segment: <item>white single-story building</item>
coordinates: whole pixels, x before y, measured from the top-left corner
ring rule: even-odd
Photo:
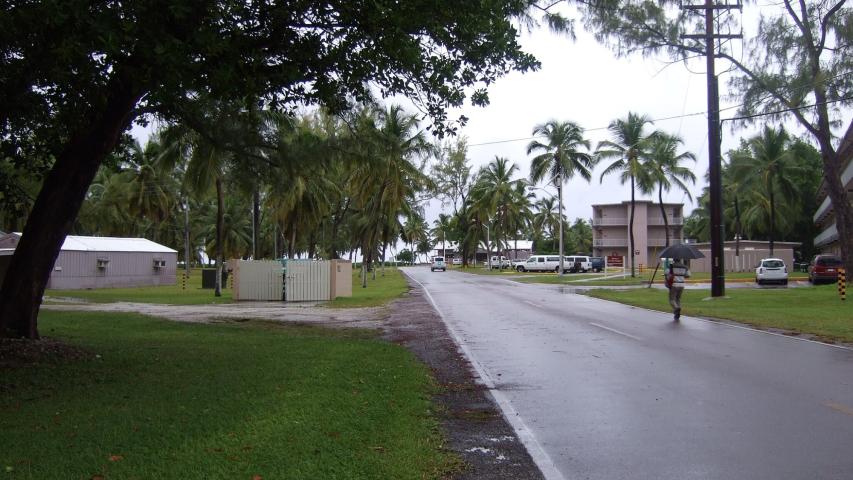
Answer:
[[[176,273],[177,251],[144,238],[125,238],[78,236],[68,235],[64,241],[47,285],[47,289],[91,289],[100,288],[172,285],[176,284]],[[21,233],[10,233],[0,237],[0,279],[5,275],[9,261],[21,237]]]

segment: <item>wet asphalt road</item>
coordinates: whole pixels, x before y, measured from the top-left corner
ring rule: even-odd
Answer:
[[[404,269],[427,289],[451,329],[456,332],[469,355],[495,386],[498,398],[506,399],[546,454],[541,464],[550,478],[634,479],[853,479],[853,350],[686,317],[678,324],[668,315],[563,292],[559,286],[520,284],[503,279],[455,272],[431,272],[426,267]]]

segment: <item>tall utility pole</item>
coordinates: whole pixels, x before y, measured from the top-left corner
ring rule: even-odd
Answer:
[[[693,10],[704,10],[705,20],[705,30],[704,34],[683,35],[683,38],[697,38],[705,40],[708,114],[709,176],[711,236],[712,283],[711,293],[713,297],[720,297],[725,295],[724,243],[725,237],[722,213],[721,144],[719,109],[718,81],[715,71],[715,60],[714,43],[716,39],[727,38],[741,38],[741,35],[725,34],[714,34],[714,11],[739,9],[743,6],[739,2],[733,5],[717,3],[713,0],[705,0],[703,5],[683,5],[682,9]]]
[[[556,178],[557,182],[559,209],[559,222],[560,226],[559,233],[559,269],[558,276],[562,277],[564,274],[564,252],[563,229],[563,209],[562,186],[562,164],[560,170]]]

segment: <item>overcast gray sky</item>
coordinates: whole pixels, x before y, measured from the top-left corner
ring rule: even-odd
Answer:
[[[498,156],[506,157],[520,166],[522,176],[528,176],[530,159],[526,151],[534,126],[552,119],[573,121],[585,128],[594,148],[599,141],[608,139],[607,125],[614,119],[626,117],[629,111],[647,115],[656,121],[648,129],[660,129],[683,136],[683,149],[694,153],[698,161],[686,163],[694,170],[698,180],[690,191],[696,198],[704,185],[704,174],[708,167],[705,60],[700,59],[686,66],[682,63],[671,64],[664,58],[643,58],[639,55],[618,59],[579,27],[576,42],[541,28],[522,35],[523,48],[537,57],[543,65],[539,71],[525,74],[513,73],[497,81],[489,90],[491,104],[485,108],[468,107],[460,111],[471,119],[461,132],[469,141],[469,155],[475,170]],[[623,201],[630,198],[629,186],[620,184],[616,174],[599,183],[599,178],[607,163],[601,163],[595,170],[590,184],[577,177],[570,181],[564,191],[564,203],[568,219],[592,217],[591,204]],[[694,206],[683,192],[673,191],[665,195],[665,201],[684,202],[686,213]],[[723,151],[738,144],[740,136],[724,131]],[[430,222],[442,209],[434,204],[427,209]],[[721,99],[721,109],[728,105]]]

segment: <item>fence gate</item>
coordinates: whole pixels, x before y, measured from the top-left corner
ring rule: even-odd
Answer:
[[[317,301],[330,299],[330,275],[331,263],[327,261],[299,260],[287,260],[285,267],[285,301]]]
[[[233,294],[235,300],[254,300],[281,301],[283,297],[283,269],[280,261],[255,261],[237,260],[234,266],[234,290]]]

